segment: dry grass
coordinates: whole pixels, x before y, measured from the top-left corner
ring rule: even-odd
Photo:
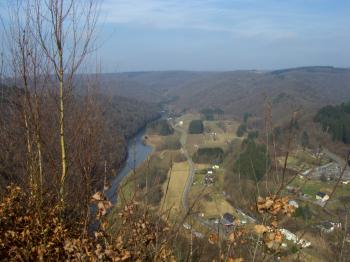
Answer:
[[[302,258],[305,259],[301,261],[304,261],[319,262],[328,261],[329,256],[331,256],[332,252],[332,251],[326,240],[321,236],[315,236],[309,233],[307,233],[302,237],[305,239],[311,242],[315,248],[316,249],[304,249],[302,253]]]
[[[189,134],[188,136],[187,134],[186,148],[190,155],[194,154],[197,150],[199,146],[200,147],[202,146],[206,143],[206,139],[205,135],[201,134]]]
[[[163,137],[158,135],[147,135],[147,137],[148,137],[146,141],[148,145],[152,146],[154,149],[162,143],[163,139]]]
[[[299,150],[295,150],[291,152],[288,158],[287,167],[292,170],[299,172],[305,171],[320,165],[323,165],[330,162],[329,158],[323,157],[319,160],[308,151],[304,151],[300,149]],[[284,163],[284,156],[280,156],[282,157],[277,158],[278,162],[282,167]]]
[[[203,184],[205,175],[199,174],[195,174],[195,180],[193,180],[197,183],[193,185],[190,192],[190,199],[194,201],[200,193],[203,195],[198,201],[195,206],[195,211],[202,213],[207,217],[212,218],[216,218],[221,216],[225,213],[231,213],[235,216],[237,216],[235,209],[225,198],[223,194],[223,184],[224,176],[222,172],[218,172],[215,176],[216,180],[214,185],[211,185],[207,187]],[[205,165],[201,165],[201,167],[205,167]]]
[[[188,134],[187,139],[186,147],[189,153],[192,154],[200,147],[220,147],[224,149],[226,148],[228,144],[232,142],[233,140],[238,138],[236,135],[236,131],[239,125],[239,123],[235,121],[204,121],[204,125],[205,131],[203,134]],[[212,133],[216,133],[215,138]],[[221,126],[220,125],[224,126],[224,130]],[[238,139],[243,139],[242,137]]]
[[[172,215],[178,215],[182,210],[182,194],[187,180],[189,176],[189,167],[187,162],[174,163],[171,171],[168,175],[168,179],[171,181],[166,181],[163,186],[164,193],[169,183],[167,194],[163,198],[161,204],[164,210],[171,210]]]
[[[196,163],[194,163],[195,169],[198,170],[206,169],[212,166],[208,164]]]
[[[201,202],[202,207],[204,208],[203,213],[204,213],[206,217],[219,217],[223,215],[224,213],[228,213],[235,214],[236,212],[234,208],[222,197],[218,195],[214,195],[216,196],[213,196],[213,201],[207,201],[203,199]]]

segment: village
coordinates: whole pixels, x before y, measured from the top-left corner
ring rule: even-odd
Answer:
[[[198,114],[187,114],[168,117],[167,120],[175,130],[175,135],[178,139],[181,146],[177,151],[171,150],[171,154],[181,154],[184,158],[179,162],[174,162],[168,182],[164,183],[163,190],[167,190],[167,194],[160,203],[166,208],[170,208],[174,211],[169,215],[175,222],[179,215],[184,214],[190,210],[190,215],[183,223],[183,229],[196,238],[204,238],[208,232],[217,232],[224,238],[238,227],[244,227],[251,230],[259,223],[259,218],[239,207],[232,206],[229,200],[230,196],[224,189],[226,168],[219,158],[208,161],[205,155],[201,156],[197,153],[220,148],[225,152],[232,145],[238,148],[246,137],[239,137],[235,134],[239,126],[238,122],[226,120],[203,121],[203,131],[198,134],[189,132],[190,123],[202,117]],[[285,187],[284,194],[290,196],[289,204],[297,210],[308,205],[314,215],[313,222],[313,228],[323,234],[329,234],[341,228],[342,224],[338,221],[326,219],[319,219],[317,215],[326,204],[331,207],[339,205],[339,196],[350,194],[350,171],[348,167],[342,173],[344,163],[340,163],[326,152],[306,148],[292,151],[288,160],[287,168],[295,172],[295,177],[292,182]],[[286,228],[281,228],[280,231],[285,238],[282,247],[287,248],[292,244],[307,248],[313,246],[312,239],[302,237],[300,232],[294,233]],[[332,189],[339,178],[340,189],[330,201]],[[148,135],[150,141],[162,141],[156,136]],[[161,156],[170,151],[160,151]],[[280,162],[281,168],[283,159],[281,156]],[[216,153],[221,151],[216,149]]]

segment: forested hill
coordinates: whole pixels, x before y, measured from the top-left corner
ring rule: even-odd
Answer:
[[[241,118],[244,112],[262,115],[265,101],[271,102],[274,120],[279,120],[285,118],[289,119],[292,111],[299,108],[312,117],[322,106],[329,104],[338,104],[350,100],[350,69],[346,69],[330,67],[304,67],[272,71],[259,71],[253,70],[221,72],[194,72],[180,71],[158,72],[144,72],[109,74],[105,74],[101,76],[104,88],[112,93],[146,101],[157,102],[167,101],[180,111],[184,109],[195,109],[199,111],[208,108],[218,108],[223,110],[226,114],[230,114]]]
[[[72,160],[79,159],[80,164],[87,162],[91,169],[88,175],[93,183],[104,181],[95,174],[103,174],[104,161],[107,161],[110,170],[119,170],[127,154],[127,139],[134,135],[150,121],[160,116],[160,108],[154,104],[135,100],[135,99],[118,96],[109,96],[100,93],[88,96],[81,95],[75,96],[74,101],[67,102],[66,130],[67,139],[70,143],[68,155],[72,172],[80,174],[80,166]],[[2,113],[0,117],[0,188],[10,182],[24,183],[27,178],[23,173],[23,169],[26,165],[26,150],[28,146],[35,148],[36,139],[29,131],[30,126],[26,127],[26,120],[31,119],[34,115],[25,115],[26,110],[24,106],[25,100],[24,91],[14,87],[1,87],[0,100],[0,108]],[[58,118],[55,111],[56,107],[55,97],[50,94],[41,94],[42,99],[38,100],[40,118],[35,123],[39,129],[43,152],[48,155],[54,156],[59,154],[59,144],[57,124]],[[49,158],[45,160],[44,166],[47,173],[53,172],[51,177],[55,176],[57,162],[52,162]],[[33,104],[35,104],[34,98],[30,98]]]
[[[341,141],[346,144],[350,144],[350,102],[346,103],[343,103],[339,105],[333,106],[329,105],[319,110],[314,119],[317,122],[321,124],[324,131],[326,131],[332,135],[333,140]]]
[[[102,113],[104,121],[106,125],[105,134],[104,133],[105,140],[104,147],[110,149],[106,150],[106,154],[112,154],[109,159],[113,159],[113,166],[117,168],[121,166],[127,154],[127,140],[133,136],[149,122],[159,117],[160,115],[160,109],[156,104],[139,101],[129,98],[118,96],[108,97],[105,95],[99,95],[98,100],[102,105]]]

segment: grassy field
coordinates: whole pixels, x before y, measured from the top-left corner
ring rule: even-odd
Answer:
[[[154,149],[163,142],[164,139],[165,138],[159,135],[147,135],[147,144],[153,147]]]
[[[239,123],[234,121],[226,121],[223,120],[219,121],[204,121],[204,134],[189,134],[187,138],[186,148],[191,155],[200,147],[219,147],[225,149],[229,143],[233,140],[237,138],[236,133]]]
[[[189,175],[189,167],[187,162],[174,163],[171,171],[168,175],[168,179],[163,185],[164,196],[161,203],[161,207],[163,204],[163,210],[167,210],[171,209],[171,214],[176,216],[177,214],[181,213],[182,207],[182,195],[184,187]],[[167,194],[166,192],[168,186]]]
[[[293,181],[292,186],[294,186],[300,188],[304,194],[306,194],[312,197],[315,197],[316,193],[320,191],[327,193],[330,193],[331,189],[331,185],[325,182],[314,180],[308,180],[297,178]]]
[[[216,137],[209,137],[211,138],[209,142],[214,142],[215,146],[220,144],[224,145],[231,141],[232,140],[237,137],[236,132],[239,126],[239,123],[234,121],[226,121],[222,120],[220,121],[204,121],[204,126],[208,133],[216,133]]]
[[[186,114],[174,120],[175,125],[183,121],[182,126],[177,125],[178,130],[182,131],[185,135],[186,148],[191,155],[200,147],[220,147],[225,149],[228,143],[237,138],[236,133],[239,123],[232,121],[204,121],[204,134],[187,134],[189,123],[195,119],[200,119],[200,115],[190,114]],[[198,196],[202,195],[195,207],[195,211],[202,213],[207,217],[218,217],[227,212],[231,213],[235,215],[235,210],[226,200],[223,194],[224,170],[217,172],[215,184],[208,187],[204,186],[204,175],[195,175],[194,180],[194,184],[191,188],[189,199],[193,203]],[[163,185],[163,191],[167,193],[163,197],[161,204],[163,211],[171,208],[171,216],[175,217],[182,213],[182,195],[184,187],[189,175],[189,169],[187,161],[186,162],[174,163],[171,173],[168,174],[168,179]],[[156,136],[149,136],[148,142],[155,146],[162,142],[162,139]],[[206,164],[195,164],[196,170],[201,170],[210,167]],[[163,150],[160,154],[169,153]]]
[[[315,194],[319,191],[321,191],[329,194],[332,190],[336,183],[335,181],[324,182],[319,180],[309,180],[301,179],[298,177],[294,179],[294,180],[291,184],[291,186],[296,187],[301,189],[303,193],[307,194],[315,198]],[[335,193],[334,197],[336,198],[340,196],[349,195],[350,191],[350,184],[347,185],[339,184]]]
[[[215,176],[215,182],[213,185],[205,186],[204,183],[205,174],[196,174],[194,179],[194,183],[192,186],[190,194],[190,201],[192,204],[195,203],[194,208],[196,212],[203,213],[205,217],[210,218],[217,218],[221,216],[227,212],[237,216],[235,209],[227,202],[223,194],[222,187],[223,189],[223,182],[224,176],[223,171],[218,171]]]
[[[322,157],[318,160],[312,153],[307,150],[304,151],[300,149],[301,150],[296,150],[290,153],[289,157],[288,158],[287,166],[288,168],[296,171],[299,172],[305,171],[314,167],[326,164],[330,162],[330,159],[326,158],[327,157]],[[284,156],[278,158],[278,160],[279,164],[283,166],[284,162]]]
[[[194,211],[202,213],[207,217],[218,217],[227,212],[235,214],[235,210],[226,200],[223,194],[223,186],[224,174],[222,170],[216,174],[216,182],[212,185],[205,187],[204,182],[205,175],[196,174],[194,178],[194,183],[191,188],[190,195],[190,203],[196,201]],[[204,134],[188,134],[186,141],[186,148],[190,155],[194,154],[199,147],[219,147],[225,149],[227,145],[237,138],[236,133],[239,123],[234,121],[217,120],[219,121],[204,121]],[[184,132],[187,132],[188,126],[191,120],[199,119],[199,115],[188,114],[176,119],[177,123],[183,120],[183,126],[181,127]],[[202,164],[195,164],[196,171],[208,168],[210,165]],[[199,200],[197,196],[201,196]]]
[[[308,200],[300,199],[299,200],[306,203],[315,203],[316,199],[315,197],[317,192],[321,191],[330,195],[336,183],[335,181],[323,182],[319,180],[308,180],[297,178],[290,184],[293,186],[300,189],[302,193],[306,194],[309,196]],[[350,184],[344,185],[340,183],[337,188],[332,198],[328,201],[327,205],[327,209],[331,211],[335,211],[340,208],[344,208],[344,204],[343,201],[348,201],[341,198],[350,196]],[[326,220],[326,216],[324,212],[321,212],[320,207],[312,204],[311,206],[314,214],[316,214],[313,218],[314,221],[318,221],[321,217],[321,220]]]

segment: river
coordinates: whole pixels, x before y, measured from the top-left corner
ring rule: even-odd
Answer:
[[[152,151],[152,147],[143,143],[143,138],[146,131],[146,127],[139,132],[136,136],[129,140],[128,145],[128,155],[123,167],[114,178],[111,179],[110,187],[106,193],[107,199],[111,201],[114,205],[115,201],[116,203],[118,190],[119,185],[124,178],[132,171],[134,167],[136,168],[145,161]]]

